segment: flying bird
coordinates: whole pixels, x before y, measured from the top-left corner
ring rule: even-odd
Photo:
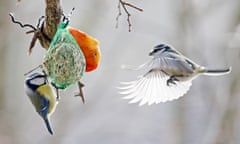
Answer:
[[[150,105],[156,103],[171,101],[177,99],[186,94],[192,85],[192,81],[200,75],[218,76],[223,75],[230,73],[231,68],[221,69],[209,69],[199,65],[183,55],[174,48],[166,44],[159,44],[153,48],[149,54],[152,58],[151,60],[143,64],[136,68],[126,67],[124,68],[137,70],[141,69],[146,68],[148,69],[147,73],[141,76],[136,80],[128,82],[121,82],[121,86],[117,88],[121,91],[118,93],[125,95],[123,98],[126,99],[130,99],[130,103],[135,103],[139,102],[139,106],[146,104]]]

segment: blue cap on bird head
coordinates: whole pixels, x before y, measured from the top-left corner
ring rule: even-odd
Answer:
[[[150,51],[149,55],[151,56],[157,52],[162,51],[160,52],[168,51],[170,48],[171,47],[165,44],[160,44],[155,46],[154,46],[152,50]]]
[[[27,78],[25,82],[28,87],[34,90],[38,88],[38,87],[47,83],[47,79],[46,76],[40,73],[34,73],[29,76]]]
[[[36,77],[44,77],[44,75],[40,73],[36,73],[38,72],[34,73],[33,73],[26,78],[28,79],[32,79]]]
[[[154,50],[162,50],[162,49],[166,50],[171,49],[170,46],[169,46],[165,44],[158,44],[160,45],[156,45],[154,48]]]

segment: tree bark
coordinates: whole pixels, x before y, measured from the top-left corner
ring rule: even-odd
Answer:
[[[51,40],[55,34],[56,30],[61,18],[62,11],[60,3],[60,0],[45,0],[46,3],[45,16],[46,17],[43,31]],[[38,38],[43,48],[45,48],[47,50],[50,44],[50,41],[45,38],[46,37],[40,36]]]

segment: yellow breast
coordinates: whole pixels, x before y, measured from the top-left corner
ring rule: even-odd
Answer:
[[[55,91],[53,89],[53,87],[52,87],[48,84],[41,86],[37,89],[37,91],[40,95],[45,97],[45,98],[49,100],[50,104],[49,102],[49,107],[48,114],[51,115],[54,111],[56,107],[57,102],[56,100],[56,96],[57,98]]]

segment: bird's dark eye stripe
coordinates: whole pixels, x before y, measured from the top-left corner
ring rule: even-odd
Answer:
[[[162,48],[166,45],[162,44],[160,44],[154,47],[155,48]]]
[[[161,44],[156,46],[153,48],[158,49],[167,49],[167,50],[171,48],[169,46],[164,44]]]
[[[165,44],[160,44],[156,46],[155,46],[152,52],[155,53],[159,51],[163,52],[161,53],[169,52],[176,53],[176,51],[175,51],[169,46]]]
[[[164,49],[163,53],[164,52],[167,52],[165,51],[171,52],[172,51],[170,47],[169,46],[165,46]]]

